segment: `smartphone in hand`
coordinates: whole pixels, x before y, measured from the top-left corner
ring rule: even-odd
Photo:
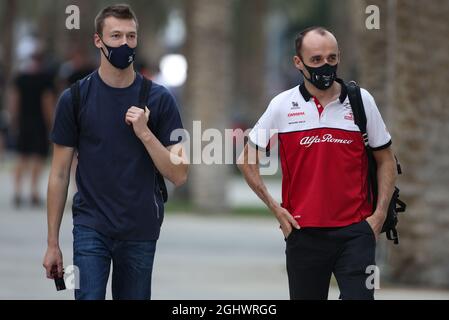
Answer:
[[[54,266],[52,270],[52,274],[53,276],[56,288],[57,291],[61,291],[66,289],[66,288],[63,275],[65,274],[63,273],[62,277],[59,277],[58,274],[57,266]]]

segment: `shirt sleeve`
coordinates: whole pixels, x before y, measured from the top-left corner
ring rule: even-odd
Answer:
[[[71,96],[70,89],[66,89],[61,95],[57,104],[54,118],[53,127],[50,135],[50,139],[53,143],[69,147],[76,147],[78,143],[78,131],[76,125],[74,111]]]
[[[175,99],[171,93],[166,90],[161,97],[161,113],[158,122],[156,135],[159,140],[161,144],[167,147],[177,144],[183,141],[184,135],[179,134],[174,130],[182,130],[183,126],[177,103]]]
[[[269,147],[270,140],[275,134],[277,129],[275,122],[275,117],[273,109],[274,109],[274,102],[272,101],[269,105],[267,109],[255,125],[249,134],[249,142],[255,146],[263,150]]]
[[[373,97],[367,90],[361,89],[362,93],[362,97],[365,109],[367,120],[367,130],[369,141],[369,146],[375,150],[381,150],[386,148],[391,145],[391,136],[384,122],[380,113]]]

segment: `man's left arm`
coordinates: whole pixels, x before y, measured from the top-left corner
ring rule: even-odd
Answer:
[[[390,147],[376,151],[372,151],[377,164],[378,195],[376,209],[373,215],[367,219],[377,238],[381,232],[383,224],[384,224],[391,199],[393,194],[397,176],[396,169],[396,163],[393,152],[391,147]]]
[[[148,127],[147,124],[150,116],[150,112],[147,107],[145,112],[141,108],[131,107],[127,112],[125,121],[130,125],[132,124],[136,136],[141,140],[159,172],[177,187],[181,186],[186,182],[189,168],[185,150],[181,143],[176,144],[171,146],[165,147]]]

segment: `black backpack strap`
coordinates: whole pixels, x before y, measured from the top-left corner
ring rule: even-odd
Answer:
[[[143,108],[147,107],[147,103],[150,92],[152,88],[153,82],[142,75],[143,80],[141,86],[139,96],[139,107]]]
[[[406,205],[403,201],[398,198],[396,200],[396,212],[401,213],[405,212],[407,206]]]
[[[81,102],[80,86],[80,82],[78,79],[70,88],[72,100],[73,111],[75,124],[77,129],[78,137],[79,140],[80,131],[80,127],[79,118]]]
[[[152,88],[153,82],[142,75],[142,79],[143,79],[140,90],[139,97],[139,107],[143,109],[147,108],[148,100],[149,96]],[[168,193],[164,178],[160,172],[155,168],[156,177],[156,181],[159,187],[164,203],[167,202],[168,198]]]
[[[373,207],[376,207],[378,189],[377,180],[377,166],[372,149],[369,144],[367,129],[367,120],[362,98],[360,87],[353,81],[347,84],[347,91],[354,117],[354,122],[359,128],[362,135],[368,160],[368,175],[367,179],[368,189],[368,201],[373,195]],[[391,223],[385,228],[385,223],[384,226],[386,234],[388,240],[392,240],[396,245],[399,244],[399,239],[396,227],[397,219],[395,213],[404,212],[406,208],[406,204],[399,199],[399,189],[395,186],[395,191],[390,207],[393,203],[394,207],[390,208],[388,215],[393,212],[394,216]],[[397,158],[395,156],[397,166],[398,174],[402,174],[401,166]]]
[[[354,116],[354,120],[355,124],[359,127],[362,136],[366,151],[368,160],[368,173],[367,177],[368,191],[368,199],[369,203],[373,203],[376,208],[377,196],[377,166],[371,149],[369,145],[369,139],[367,131],[367,119],[361,94],[360,88],[356,82],[352,81],[347,84],[347,88],[348,96]]]
[[[395,159],[397,167],[397,171],[398,175],[402,175],[402,168],[400,163],[395,154]]]
[[[399,243],[399,239],[398,235],[397,230],[395,227],[391,227],[393,228],[388,229],[386,233],[387,239],[390,240],[394,241],[394,244],[398,245]]]
[[[353,113],[354,115],[355,123],[359,128],[361,132],[365,146],[365,147],[369,147],[369,143],[367,129],[367,120],[362,98],[361,93],[360,87],[354,81],[348,82],[347,89],[348,95]]]

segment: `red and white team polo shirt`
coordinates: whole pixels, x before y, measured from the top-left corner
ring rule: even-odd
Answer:
[[[340,98],[323,107],[318,100],[309,93],[303,84],[280,94],[273,99],[264,113],[249,135],[250,142],[263,150],[269,146],[270,139],[274,139],[273,130],[278,130],[277,140],[279,148],[282,170],[282,206],[290,212],[302,227],[340,227],[359,222],[372,214],[372,206],[367,199],[367,159],[360,130],[355,123],[345,84],[342,79],[336,80],[343,86]],[[369,145],[377,151],[391,146],[391,138],[373,98],[368,91],[360,89],[367,117],[367,130],[369,137]]]

